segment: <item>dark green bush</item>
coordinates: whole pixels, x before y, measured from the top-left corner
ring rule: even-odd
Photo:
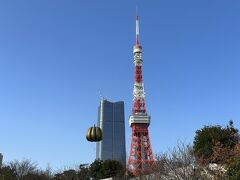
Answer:
[[[233,127],[233,123],[234,122],[230,121],[228,127],[224,128],[220,126],[206,126],[201,129],[196,131],[196,133],[193,144],[193,148],[194,154],[197,160],[203,163],[208,163],[212,162],[213,163],[217,162],[216,158],[212,158],[214,147],[217,145],[223,148],[227,149],[232,150],[236,144],[238,140],[238,130]]]
[[[240,159],[237,159],[231,163],[228,167],[227,172],[227,176],[229,180],[239,180],[240,178]]]

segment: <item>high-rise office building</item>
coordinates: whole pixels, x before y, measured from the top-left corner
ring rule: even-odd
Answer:
[[[96,158],[102,160],[109,160],[107,159],[117,160],[121,162],[121,163],[125,165],[126,163],[126,159],[125,138],[125,132],[124,103],[123,101],[115,102],[110,102],[104,99],[100,101],[100,105],[98,109],[98,125],[102,130],[103,136],[103,140],[99,142],[97,142],[96,153]]]
[[[3,158],[3,156],[0,152],[0,167],[1,169]]]

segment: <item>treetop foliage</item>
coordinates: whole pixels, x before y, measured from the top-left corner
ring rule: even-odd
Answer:
[[[214,126],[205,126],[201,129],[196,131],[196,135],[194,139],[193,146],[194,154],[197,160],[203,164],[210,163],[226,163],[225,159],[226,160],[230,158],[231,157],[226,157],[228,155],[231,154],[231,153],[238,142],[239,138],[238,130],[233,126],[233,121],[230,121],[227,127],[222,127],[218,125]],[[225,156],[224,158],[222,155],[224,154],[218,154],[222,152],[222,153],[225,152]],[[224,159],[219,159],[219,158],[223,158]]]

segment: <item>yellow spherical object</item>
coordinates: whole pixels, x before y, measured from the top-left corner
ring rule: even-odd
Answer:
[[[102,132],[101,128],[97,127],[96,128],[94,124],[94,127],[90,127],[87,132],[86,139],[89,141],[93,142],[97,142],[102,140]]]

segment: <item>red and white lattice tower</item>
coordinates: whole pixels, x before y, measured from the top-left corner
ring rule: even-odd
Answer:
[[[134,59],[134,87],[133,91],[134,101],[133,105],[132,114],[129,119],[129,124],[132,129],[131,144],[130,151],[130,155],[128,161],[128,169],[133,175],[137,175],[150,173],[154,165],[154,155],[152,151],[149,134],[148,127],[150,124],[150,116],[146,113],[145,98],[144,85],[142,75],[142,48],[139,42],[139,21],[137,15],[136,20],[136,43],[133,49]]]

